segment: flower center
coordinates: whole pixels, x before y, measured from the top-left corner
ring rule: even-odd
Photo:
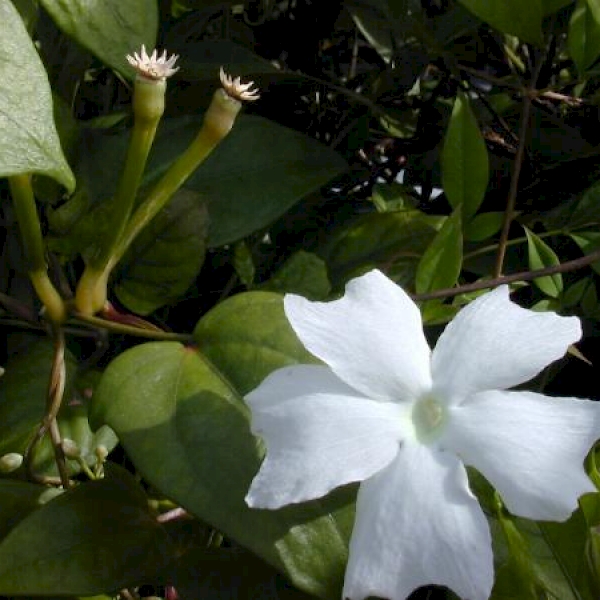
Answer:
[[[415,429],[417,438],[424,443],[429,443],[436,439],[442,431],[447,419],[447,411],[446,406],[432,397],[428,396],[417,401],[413,407],[412,412],[412,419]]]

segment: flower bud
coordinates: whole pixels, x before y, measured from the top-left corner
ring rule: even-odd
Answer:
[[[78,459],[80,456],[80,451],[79,447],[76,442],[68,438],[64,438],[62,441],[62,449],[65,456],[70,459]]]
[[[23,455],[14,452],[12,453],[8,453],[0,457],[0,473],[7,474],[12,472],[18,469],[21,465],[23,461]]]
[[[107,448],[103,445],[100,445],[95,448],[95,454],[99,462],[102,463],[105,461],[109,453]]]

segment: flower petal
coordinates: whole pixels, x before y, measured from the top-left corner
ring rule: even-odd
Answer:
[[[385,467],[397,455],[404,422],[408,424],[408,411],[397,404],[378,402],[363,398],[341,381],[326,367],[297,365],[283,368],[270,374],[259,387],[248,395],[246,399],[252,410],[252,431],[264,439],[267,449],[266,458],[252,483],[246,499],[249,506],[262,508],[275,508],[320,497],[337,487],[350,482],[361,481]]]
[[[385,469],[361,485],[358,496],[356,521],[350,544],[350,556],[346,573],[343,597],[352,600],[361,600],[371,595],[394,600],[404,600],[416,588],[429,584],[446,585],[459,595],[470,600],[488,600],[493,583],[493,558],[488,523],[477,501],[470,492],[464,466],[453,456],[418,444],[404,444],[395,460]]]
[[[563,356],[569,345],[581,338],[581,326],[577,317],[563,317],[551,312],[536,312],[524,309],[510,301],[508,287],[503,286],[478,298],[462,310],[446,328],[440,337],[432,355],[432,370],[435,389],[450,402],[457,402],[473,393],[493,389],[506,389],[530,380],[549,364]]]
[[[310,301],[296,295],[286,295],[284,301],[286,315],[298,337],[308,350],[324,362],[344,381],[368,397],[384,400],[402,401],[429,391],[431,386],[429,361],[430,351],[423,333],[420,311],[402,289],[376,269],[362,276],[352,280],[347,284],[345,294],[341,299],[324,303]]]
[[[458,453],[465,462],[480,471],[500,493],[507,507],[513,514],[530,519],[564,521],[577,507],[577,499],[584,493],[596,491],[583,469],[583,461],[592,444],[600,437],[600,403],[576,398],[555,398],[536,393],[491,391],[478,394],[469,403],[451,408],[448,426],[442,441],[444,446]]]

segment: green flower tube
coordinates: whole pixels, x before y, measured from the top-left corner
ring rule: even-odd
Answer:
[[[133,214],[111,258],[111,268],[119,261],[139,233],[164,207],[175,193],[231,130],[242,107],[242,101],[253,101],[259,98],[258,90],[252,88],[253,82],[242,84],[239,77],[233,79],[221,69],[220,78],[223,87],[214,93],[210,106],[205,114],[202,126],[198,134],[188,147],[175,161]]]
[[[174,65],[178,57],[174,55],[168,59],[165,51],[159,58],[155,49],[150,57],[142,45],[141,53],[126,57],[131,65],[135,67],[138,73],[135,81],[133,102],[134,124],[123,171],[114,197],[111,204],[110,223],[100,244],[89,258],[84,272],[78,284],[75,303],[78,311],[83,314],[90,315],[103,308],[106,301],[108,278],[110,274],[110,259],[128,222],[138,191],[147,161],[165,105],[166,79],[178,70]]]

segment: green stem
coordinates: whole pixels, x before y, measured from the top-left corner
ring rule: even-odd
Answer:
[[[242,106],[241,102],[229,96],[222,88],[215,92],[212,101],[205,115],[201,130],[190,145],[175,161],[134,213],[127,226],[110,260],[110,269],[117,263],[143,228],[161,211],[174,194],[214,149],[229,133]]]
[[[34,196],[32,188],[30,174],[8,176],[8,180],[14,207],[22,238],[28,273],[36,293],[44,306],[48,317],[53,323],[61,323],[65,319],[66,309],[62,298],[48,277],[43,239]]]
[[[166,82],[162,80],[151,80],[140,76],[136,79],[133,106],[135,119],[122,174],[114,197],[111,202],[111,221],[97,250],[90,258],[85,270],[78,284],[75,303],[78,311],[84,314],[92,314],[103,308],[107,298],[107,285],[109,276],[114,264],[111,260],[119,241],[125,230],[135,202],[147,161],[165,105]]]
[[[82,315],[78,315],[74,318],[80,322],[115,333],[129,335],[163,341],[178,341],[184,343],[193,343],[192,335],[160,331],[156,330],[145,329],[131,325],[127,325],[122,323],[118,323],[97,317]]]

